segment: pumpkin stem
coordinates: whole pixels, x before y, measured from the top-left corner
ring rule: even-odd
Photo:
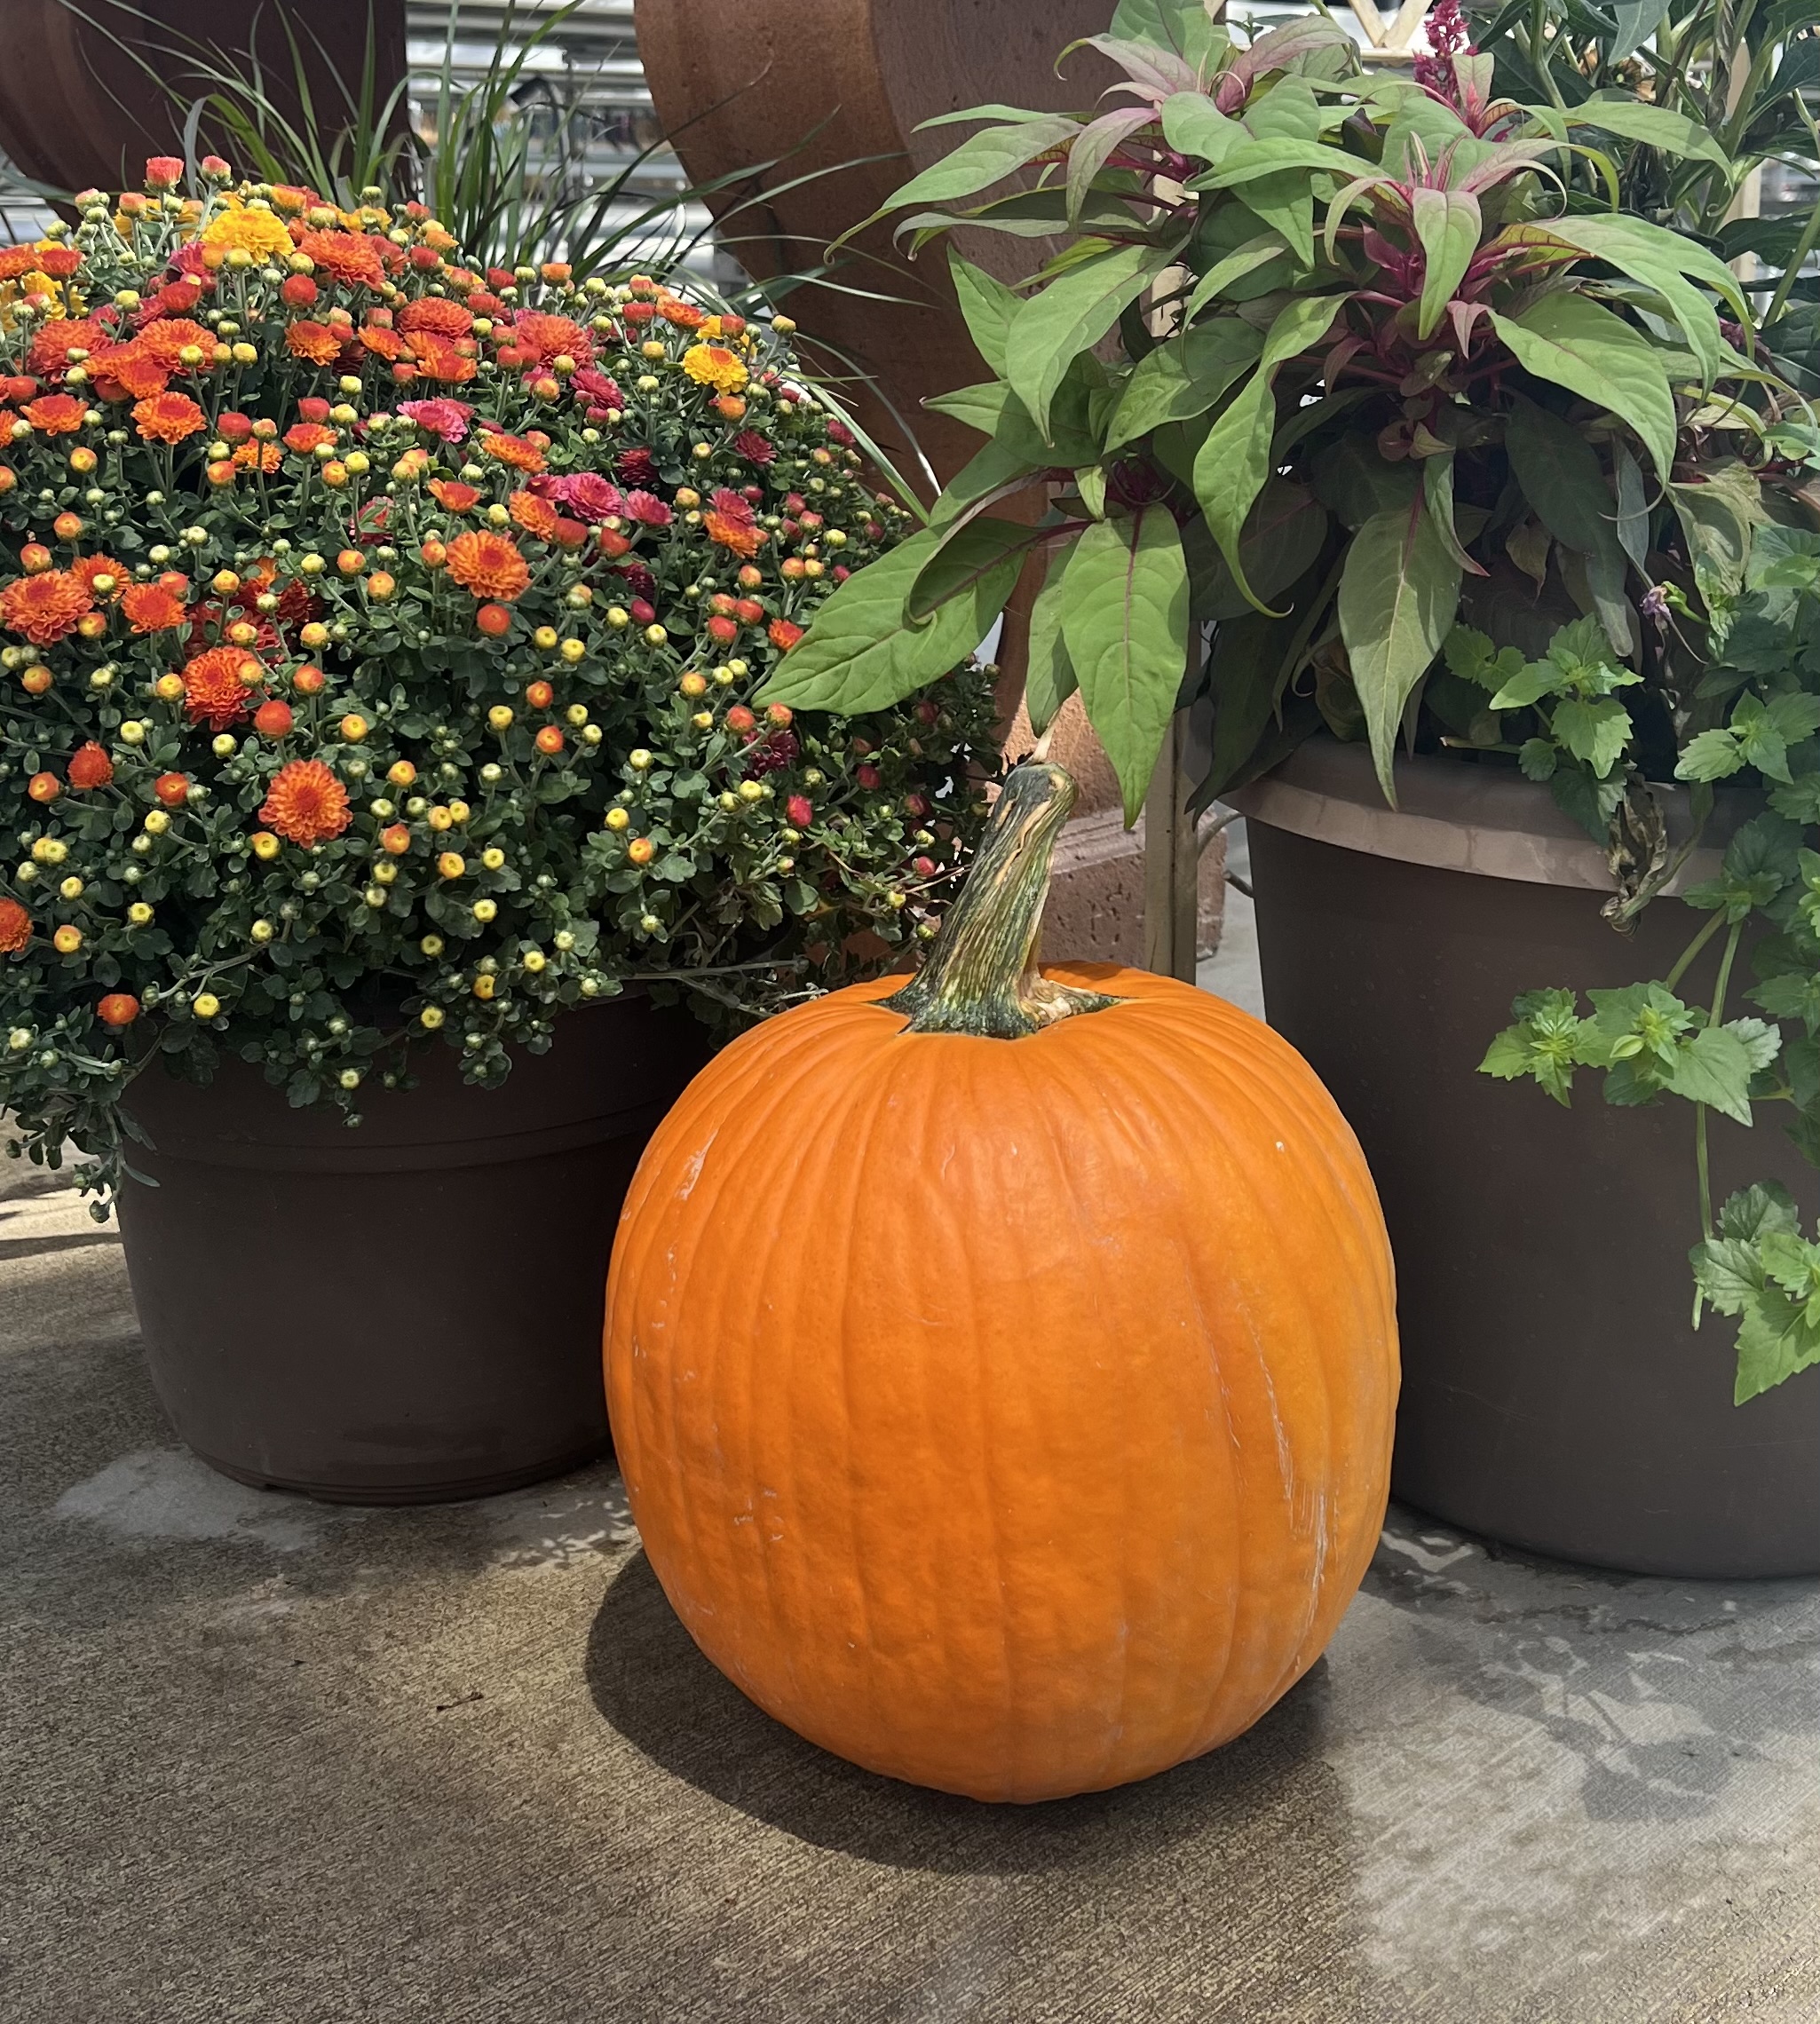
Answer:
[[[1052,762],[1030,761],[1016,767],[1006,779],[961,893],[949,910],[930,957],[916,976],[882,1005],[908,1016],[907,1032],[965,1033],[997,1039],[1025,1038],[1063,1018],[1108,1008],[1120,1000],[1045,979],[1037,968],[1037,949],[1055,843],[1078,795],[1068,771]]]

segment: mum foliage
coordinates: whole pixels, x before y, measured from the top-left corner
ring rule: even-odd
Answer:
[[[201,197],[177,194],[179,163],[154,161],[144,194],[83,199],[80,225],[0,256],[0,1097],[38,1158],[73,1138],[105,1189],[118,1171],[121,1093],[154,1056],[205,1080],[226,1049],[260,1063],[299,1105],[408,1079],[406,1041],[440,1032],[477,1082],[504,1076],[510,1046],[545,1048],[558,1016],[642,978],[741,1015],[859,973],[921,927],[977,821],[967,766],[985,736],[990,695],[977,671],[849,723],[749,701],[834,583],[890,544],[901,510],[867,491],[851,431],[791,380],[786,324],[761,333],[645,280],[576,286],[561,265],[477,273],[422,206],[339,211],[301,190],[241,184],[211,160]]]

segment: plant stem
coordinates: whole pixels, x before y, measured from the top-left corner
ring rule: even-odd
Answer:
[[[1715,912],[1695,937],[1665,978],[1665,988],[1673,992],[1685,971],[1724,922],[1723,912]]]
[[[1790,293],[1803,264],[1820,241],[1820,205],[1815,205],[1796,246],[1788,259],[1769,304],[1761,320],[1764,328],[1773,325],[1784,311]]]
[[[1025,1039],[1061,1019],[1108,1008],[1118,1000],[1060,985],[1041,976],[1035,960],[1055,843],[1077,797],[1071,775],[1050,761],[1028,761],[1013,770],[1004,783],[964,888],[946,917],[927,964],[909,984],[881,1004],[909,1017],[905,1032],[963,1034],[1001,1040]]]

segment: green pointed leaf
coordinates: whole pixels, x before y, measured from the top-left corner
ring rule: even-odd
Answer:
[[[1658,354],[1648,341],[1618,317],[1584,296],[1558,292],[1543,296],[1515,320],[1490,312],[1496,331],[1526,370],[1579,395],[1626,423],[1643,441],[1665,484],[1671,474],[1677,431],[1674,399]]]
[[[1004,375],[1040,431],[1048,435],[1050,404],[1073,358],[1095,346],[1169,261],[1170,255],[1159,248],[1137,245],[1116,248],[1087,259],[1021,304],[1006,337]]]
[[[1421,459],[1424,500],[1429,515],[1446,549],[1465,573],[1484,577],[1488,573],[1468,555],[1460,540],[1455,524],[1453,499],[1453,455],[1450,454]]]
[[[1128,824],[1136,820],[1186,672],[1190,585],[1181,541],[1172,513],[1159,503],[1090,526],[1080,536],[1063,577],[1062,633],[1089,720],[1107,752],[1120,784]]]
[[[1024,698],[1033,729],[1039,737],[1050,727],[1064,703],[1078,688],[1077,677],[1062,634],[1064,573],[1076,544],[1071,543],[1049,552],[1043,582],[1033,602],[1028,629],[1027,671]]]
[[[989,437],[996,435],[1011,391],[1002,381],[993,380],[925,398],[923,407],[942,413]]]
[[[1338,598],[1339,621],[1356,687],[1365,711],[1377,774],[1387,800],[1395,805],[1392,761],[1405,703],[1452,629],[1459,605],[1461,571],[1419,497],[1408,508],[1380,513],[1360,526],[1347,553]]]
[[[1608,696],[1587,700],[1568,698],[1555,707],[1549,727],[1555,739],[1575,757],[1583,761],[1600,781],[1609,778],[1626,747],[1634,727],[1625,705]]]
[[[1670,0],[1617,0],[1612,11],[1618,31],[1606,62],[1614,66],[1628,59],[1655,31],[1669,12]]]
[[[1417,336],[1424,341],[1432,335],[1478,249],[1484,226],[1477,199],[1460,192],[1417,187],[1412,196],[1413,225],[1424,253],[1424,277],[1418,308]]]
[[[1044,153],[1072,139],[1080,130],[1080,123],[1067,115],[1051,115],[987,128],[972,136],[896,191],[884,207],[853,230],[889,212],[915,205],[940,204],[977,193],[1018,170]]]
[[[1288,171],[1324,170],[1344,181],[1351,178],[1360,167],[1359,159],[1342,149],[1327,146],[1311,140],[1276,136],[1245,142],[1229,150],[1217,163],[1185,186],[1196,192],[1236,187],[1264,177]]]
[[[1120,0],[1108,28],[1112,37],[1149,43],[1176,56],[1204,78],[1211,75],[1230,39],[1223,22],[1215,20],[1202,0]]]
[[[1705,1028],[1686,1042],[1668,1079],[1668,1087],[1677,1095],[1716,1109],[1740,1125],[1749,1126],[1753,1121],[1748,1089],[1753,1070],[1750,1051],[1744,1040],[1726,1026]]]
[[[1254,326],[1237,317],[1226,317],[1161,343],[1137,363],[1126,384],[1107,428],[1106,450],[1144,435],[1164,423],[1191,419],[1209,410],[1244,371],[1261,357],[1264,337]]]
[[[1024,305],[1023,299],[999,280],[965,260],[950,246],[948,261],[957,301],[977,349],[986,364],[1002,380],[1006,376],[1005,344],[1013,320]]]
[[[1706,161],[1726,169],[1731,165],[1723,147],[1706,127],[1669,108],[1649,104],[1632,95],[1608,97],[1599,93],[1571,107],[1566,116],[1570,126],[1587,127],[1626,139],[1635,140],[1682,158]]]
[[[1025,550],[1012,538],[1026,544],[1032,530],[1011,522],[976,521],[937,558],[943,530],[927,528],[847,579],[816,613],[806,635],[775,668],[759,694],[763,700],[854,716],[886,707],[959,666],[980,644],[1016,580]],[[926,621],[912,621],[906,610],[913,589],[932,560],[938,560],[953,595]],[[980,568],[981,560],[996,553],[999,558]]]
[[[1188,297],[1183,312],[1183,323],[1191,323],[1199,311],[1229,287],[1288,252],[1287,242],[1277,233],[1268,232],[1254,237],[1220,260],[1201,277]]]
[[[1256,605],[1244,571],[1238,546],[1246,520],[1269,475],[1270,448],[1277,423],[1272,386],[1278,366],[1324,338],[1349,296],[1294,297],[1277,316],[1265,340],[1257,371],[1218,417],[1195,459],[1194,488],[1209,527],[1242,592]]]
[[[1233,147],[1248,143],[1249,137],[1240,123],[1218,111],[1212,98],[1198,91],[1176,93],[1164,100],[1160,111],[1164,137],[1176,153],[1199,158],[1216,166]]]
[[[1525,497],[1551,535],[1582,554],[1621,556],[1616,528],[1616,504],[1594,448],[1582,432],[1550,410],[1519,395],[1506,420],[1505,439],[1512,470]]]
[[[1689,281],[1690,276],[1715,292],[1741,320],[1750,321],[1736,277],[1707,250],[1684,236],[1636,218],[1604,214],[1568,214],[1540,227],[1521,228],[1522,237],[1537,232],[1605,262],[1661,296],[1698,361],[1704,383],[1709,386],[1728,363],[1729,356],[1713,305]]]
[[[1128,137],[1154,123],[1155,115],[1149,106],[1120,107],[1094,120],[1080,133],[1070,148],[1065,178],[1066,214],[1068,224],[1078,226],[1085,205],[1089,200],[1094,181],[1105,163]]]
[[[1647,581],[1650,531],[1647,500],[1640,465],[1626,443],[1619,441],[1614,446],[1614,464],[1618,510],[1616,530],[1620,546],[1635,571]]]

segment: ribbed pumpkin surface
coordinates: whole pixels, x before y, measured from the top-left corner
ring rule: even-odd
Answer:
[[[1309,1067],[1269,1029],[1215,997],[1145,972],[1051,965],[1044,975],[1127,1001],[1014,1040],[904,1031],[904,1017],[876,1004],[900,979],[851,989],[792,1011],[730,1046],[692,1084],[651,1142],[626,1205],[609,1281],[609,1410],[634,1515],[665,1593],[704,1653],[760,1705],[809,1739],[878,1772],[985,1799],[1035,1800],[1142,1778],[1222,1743],[1252,1725],[1320,1655],[1365,1570],[1385,1507],[1397,1369],[1391,1263],[1375,1194],[1355,1138]]]

